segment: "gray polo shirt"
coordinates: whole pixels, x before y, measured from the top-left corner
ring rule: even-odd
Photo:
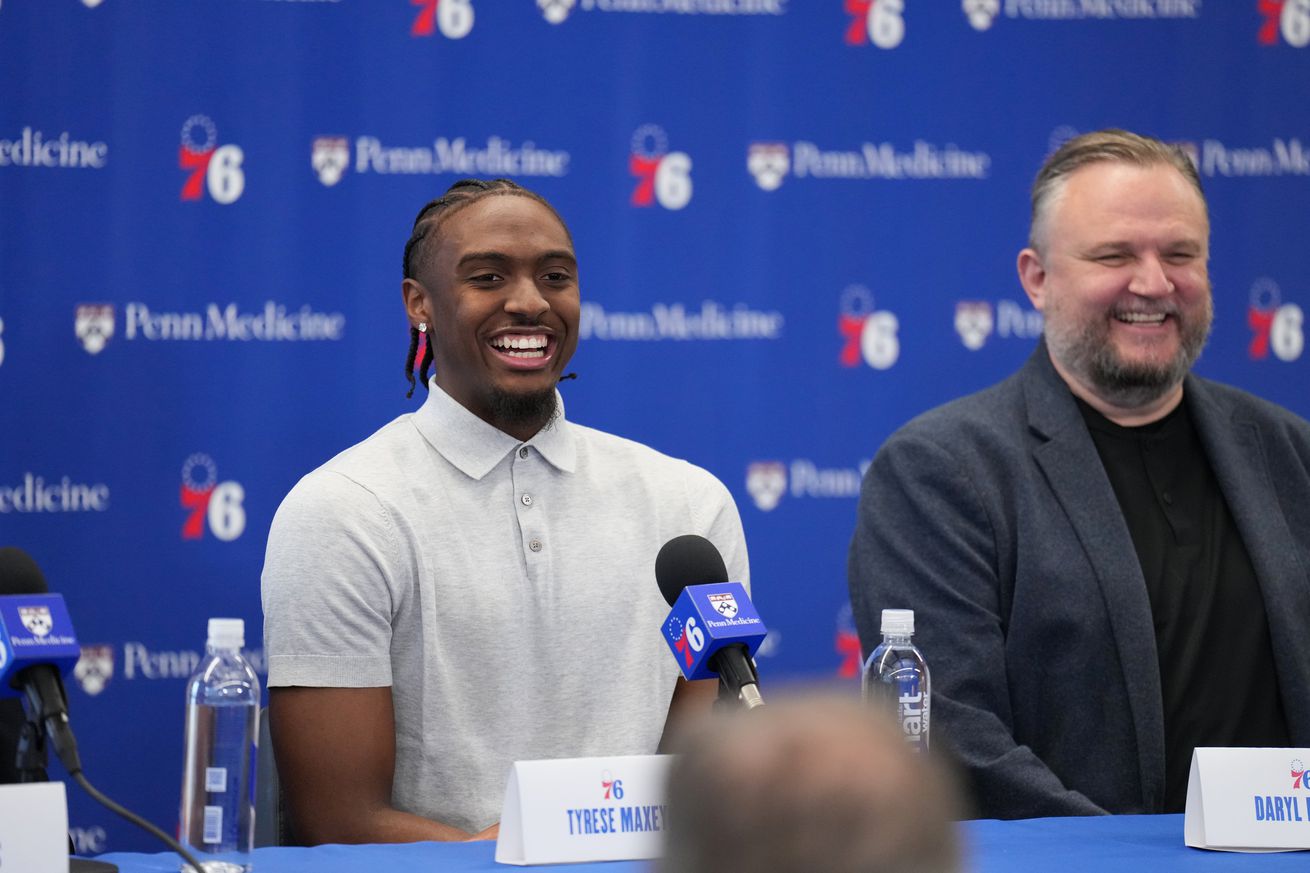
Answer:
[[[393,805],[475,833],[498,820],[509,766],[514,760],[655,752],[679,670],[659,631],[668,610],[653,576],[657,550],[673,536],[698,532],[720,548],[732,579],[748,584],[747,558],[740,518],[727,488],[704,470],[636,443],[569,422],[562,415],[525,443],[495,429],[455,402],[433,383],[426,402],[303,478],[284,500],[271,525],[262,582],[270,686],[392,687],[397,732]]]

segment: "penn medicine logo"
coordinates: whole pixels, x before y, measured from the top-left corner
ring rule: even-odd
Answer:
[[[993,328],[993,318],[991,305],[984,301],[960,301],[956,306],[954,326],[966,348],[975,351],[982,348]]]
[[[449,39],[461,39],[469,35],[473,28],[475,20],[475,12],[471,0],[411,0],[411,5],[418,6],[419,11],[411,26],[411,36],[417,38],[433,36],[437,32]]]
[[[755,504],[761,511],[771,511],[778,505],[787,488],[787,474],[785,465],[776,461],[764,461],[748,464],[746,482],[747,491]]]
[[[845,340],[839,358],[841,365],[848,368],[857,366],[861,361],[878,371],[893,367],[899,358],[900,347],[898,335],[899,321],[896,315],[889,311],[875,309],[873,295],[866,286],[856,284],[846,287],[841,296],[841,311],[838,321],[839,332]]]
[[[568,17],[576,3],[576,0],[537,0],[537,4],[547,22],[556,25],[563,23]]]
[[[970,24],[975,30],[984,31],[990,28],[994,20],[1000,11],[1000,0],[963,0],[962,5],[964,13]]]
[[[92,697],[102,693],[114,674],[114,649],[112,645],[83,645],[81,649],[81,654],[73,672],[75,678],[84,692]]]
[[[114,334],[115,326],[114,310],[112,304],[81,304],[75,308],[75,334],[85,350],[92,355],[99,354]]]
[[[754,143],[749,146],[747,160],[747,168],[760,188],[765,191],[773,191],[780,187],[790,169],[790,152],[786,143],[772,142],[774,143]]]
[[[216,125],[208,116],[197,114],[186,119],[181,129],[181,143],[179,153],[179,167],[188,173],[180,193],[180,199],[185,202],[202,200],[206,191],[216,204],[229,205],[237,201],[244,193],[245,179],[243,168],[244,153],[240,146],[233,144],[219,145]]]
[[[788,0],[536,0],[536,5],[546,21],[553,25],[562,24],[574,11],[585,12],[644,14],[675,14],[679,16],[713,15],[718,17],[727,16],[785,15]]]
[[[1203,0],[1003,0],[962,0],[961,8],[970,25],[977,31],[986,31],[1003,12],[1005,18],[1045,21],[1080,20],[1119,20],[1136,21],[1156,19],[1195,19],[1200,17]]]
[[[124,340],[171,341],[293,342],[338,341],[344,337],[345,317],[342,313],[317,311],[306,304],[295,310],[269,299],[260,310],[242,310],[234,301],[226,304],[209,303],[204,311],[184,312],[152,310],[147,304],[133,301],[125,305]],[[75,333],[87,353],[98,354],[116,333],[116,318],[113,304],[80,304],[75,311]]]
[[[19,606],[18,612],[21,623],[34,636],[41,638],[48,636],[53,626],[53,621],[49,606]]]
[[[971,351],[980,350],[994,333],[1001,338],[1037,339],[1042,335],[1044,320],[1040,311],[1025,307],[1011,300],[1000,300],[994,305],[990,301],[967,300],[957,302],[955,310],[954,327],[964,346]]]
[[[350,163],[350,154],[349,143],[347,137],[331,136],[322,136],[314,139],[312,144],[311,165],[319,180],[324,186],[331,187],[337,184]]]
[[[67,130],[53,137],[40,130],[25,125],[15,139],[0,139],[0,167],[8,166],[54,168],[102,169],[107,165],[108,145],[102,141],[93,142],[73,139]]]
[[[1300,358],[1304,350],[1304,311],[1295,303],[1284,303],[1279,285],[1272,279],[1263,277],[1256,280],[1251,287],[1247,321],[1253,335],[1248,351],[1249,357],[1255,360],[1267,359],[1271,351],[1276,358],[1285,362],[1291,362]]]
[[[691,178],[692,160],[686,152],[670,151],[667,133],[657,124],[644,124],[635,131],[632,138],[629,166],[631,174],[639,180],[631,196],[632,205],[640,207],[649,207],[657,203],[666,210],[681,210],[689,204],[693,193],[693,183]]]
[[[768,512],[776,509],[785,495],[795,498],[858,498],[864,474],[871,462],[865,459],[853,467],[820,467],[810,459],[798,458],[788,464],[775,460],[751,462],[746,468],[746,489],[759,511]]]
[[[218,482],[216,465],[209,455],[197,453],[188,457],[182,466],[180,505],[189,511],[181,532],[183,539],[199,540],[203,538],[206,527],[219,541],[230,542],[240,537],[246,528],[246,515],[243,505],[245,492],[241,484],[234,481]]]
[[[720,594],[709,594],[707,597],[710,607],[717,613],[723,617],[729,619],[736,617],[739,611],[738,605],[732,593],[722,593]]]

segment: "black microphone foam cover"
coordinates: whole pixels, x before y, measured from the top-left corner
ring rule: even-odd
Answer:
[[[706,538],[692,533],[676,537],[665,544],[657,555],[655,566],[656,579],[662,594],[671,607],[686,587],[692,585],[723,583],[729,581],[725,564],[717,548]]]
[[[16,547],[9,546],[0,548],[0,595],[48,594],[48,585],[41,571],[33,558],[24,551]]]

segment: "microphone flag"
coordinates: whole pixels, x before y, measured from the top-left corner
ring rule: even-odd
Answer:
[[[687,680],[716,678],[719,674],[709,666],[713,656],[724,647],[735,644],[745,644],[749,656],[753,656],[766,635],[767,630],[741,584],[735,581],[686,586],[675,602],[663,626],[663,635]]]
[[[0,595],[0,698],[22,696],[22,692],[11,684],[19,672],[38,663],[56,667],[66,677],[80,658],[80,650],[63,597],[49,593]]]

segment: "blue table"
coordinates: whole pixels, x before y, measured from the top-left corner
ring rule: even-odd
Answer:
[[[1310,872],[1310,853],[1246,854],[1192,850],[1184,845],[1182,815],[1032,819],[1023,821],[978,821],[961,824],[967,849],[969,873],[1124,873],[1145,870],[1155,873],[1207,873],[1211,871],[1258,871],[1262,873]],[[266,848],[255,851],[254,873],[388,873],[392,871],[423,871],[427,873],[505,873],[516,868],[495,864],[493,842],[457,844],[426,843],[401,845],[343,846],[336,845],[313,848]],[[178,873],[177,855],[112,853],[101,857],[119,865],[121,873]],[[648,868],[643,862],[551,866],[550,873],[640,873]]]

